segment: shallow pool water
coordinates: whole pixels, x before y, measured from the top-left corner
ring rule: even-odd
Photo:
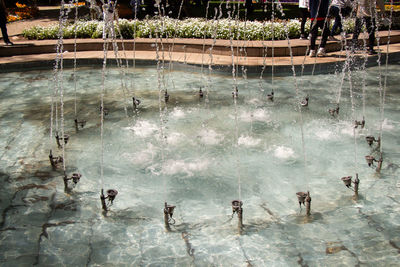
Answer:
[[[346,74],[341,93],[339,117],[335,118],[328,113],[328,108],[334,108],[342,74],[319,75],[298,77],[299,94],[297,98],[294,77],[276,77],[274,84],[275,99],[273,103],[266,98],[272,89],[270,77],[265,77],[261,84],[258,78],[238,79],[239,94],[236,111],[232,96],[233,80],[230,75],[211,75],[207,91],[207,78],[190,69],[165,74],[165,85],[171,98],[166,106],[161,101],[163,133],[165,137],[161,137],[157,70],[152,67],[139,67],[126,73],[127,90],[122,90],[119,69],[109,69],[106,76],[105,106],[109,111],[104,124],[104,181],[101,181],[100,103],[101,68],[80,68],[77,73],[77,118],[88,122],[77,132],[74,125],[74,87],[72,70],[64,70],[65,132],[71,136],[65,150],[66,173],[81,172],[82,178],[72,192],[64,192],[62,170],[52,170],[48,158],[50,148],[56,156],[61,154],[54,137],[49,138],[51,105],[54,83],[51,71],[10,72],[0,74],[0,164],[1,186],[0,261],[2,266],[329,266],[347,265],[394,266],[400,263],[400,141],[400,92],[398,88],[398,65],[389,65],[387,72],[387,83],[382,145],[384,160],[380,174],[366,164],[364,156],[374,153],[364,140],[367,135],[380,135],[379,67],[367,68],[365,94],[363,98],[362,72],[352,72],[351,87]],[[104,189],[115,188],[119,193],[108,214],[102,213],[99,195],[103,182]],[[232,217],[231,201],[240,196],[244,204],[244,227],[242,235],[238,235],[237,216]],[[313,214],[308,218],[299,207],[295,192],[310,190]],[[346,188],[339,178],[359,173],[360,195],[357,201],[352,198],[353,192]],[[174,215],[176,222],[167,233],[164,228],[163,215],[164,201],[177,206]],[[132,112],[131,95],[141,99],[139,112]],[[364,114],[366,122],[365,129],[353,128],[353,119],[361,120]],[[310,99],[309,106],[299,111],[298,101],[308,95]],[[197,95],[200,85],[207,95],[202,100]],[[304,151],[301,129],[303,123]]]

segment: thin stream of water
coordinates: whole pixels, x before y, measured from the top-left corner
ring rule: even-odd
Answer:
[[[175,31],[173,36],[172,37],[173,41],[172,42],[172,46],[169,47],[169,64],[168,69],[169,73],[172,73],[173,69],[173,64],[172,53],[173,53],[176,40],[176,36],[177,32]],[[181,15],[181,11],[183,6],[184,0],[181,0],[181,2],[179,8],[177,20],[175,22],[175,27],[173,28],[177,29],[178,27],[178,21]],[[175,91],[175,84],[173,79],[170,79],[172,86],[172,87]],[[168,40],[168,35],[167,38]],[[203,52],[204,54],[204,51]]]
[[[104,21],[103,28],[103,55],[102,74],[101,85],[100,102],[101,100],[100,109],[100,119],[101,123],[100,132],[101,153],[100,158],[100,184],[102,191],[104,188],[104,125],[105,121],[104,119],[105,115],[104,98],[105,90],[106,70],[109,39],[107,35],[109,29],[106,27],[110,27],[106,20],[107,20],[107,13],[108,5],[104,2],[102,3],[107,7],[103,9],[103,17]]]
[[[351,71],[350,68],[347,73],[348,77],[349,84],[349,88],[351,104],[352,116],[354,123],[357,119],[356,117],[355,106],[355,97],[353,93],[353,87]],[[357,138],[356,129],[355,125],[353,125],[353,129],[354,147],[354,172],[357,173],[358,173],[357,162]]]
[[[291,67],[295,85],[297,107],[300,115],[300,119],[301,137],[303,154],[304,164],[305,168],[307,165],[307,161],[305,145],[304,134],[304,127],[303,116],[300,101],[300,95],[298,83],[293,59],[293,54],[289,36],[289,33],[287,23],[285,20],[284,25],[286,36],[286,38],[288,42],[288,46],[290,54],[291,62]],[[284,15],[283,8],[281,3],[280,0],[278,0],[278,4],[277,5],[278,9],[282,15],[283,17]],[[308,182],[306,177],[307,184],[308,187]]]
[[[222,12],[222,4],[223,4],[225,0],[224,0],[220,2],[219,9],[215,8],[214,11],[213,25],[215,25],[212,35],[212,43],[210,48],[209,49],[209,57],[208,74],[206,92],[206,97],[205,102],[208,106],[209,100],[209,93],[212,82],[211,83],[211,78],[213,62],[213,56],[212,52],[214,47],[216,43],[218,24],[219,26],[219,21],[222,17],[223,13]]]
[[[163,44],[164,20],[162,20],[161,27],[156,29],[156,36],[155,40],[156,48],[157,73],[158,98],[159,118],[160,139],[159,144],[160,142],[161,160],[161,164],[160,168],[163,182],[164,202],[167,202],[167,179],[166,174],[165,176],[163,172],[165,161],[165,146],[166,146],[164,130],[164,116],[166,115],[166,111],[167,110],[163,111],[162,104],[162,92],[167,92],[165,87],[164,66],[164,48]],[[161,10],[160,3],[156,3],[158,9],[159,17],[161,18]],[[162,51],[161,60],[160,61],[160,46],[161,46]],[[167,107],[166,98],[165,100],[165,110]],[[160,66],[161,61],[162,60],[162,66]],[[161,41],[159,46],[158,41]]]
[[[259,79],[259,84],[258,82],[259,88],[259,90],[262,92],[264,92],[264,89],[263,82],[264,84],[263,77],[266,67],[266,59],[268,51],[268,48],[266,44],[265,46],[265,32],[263,29],[262,35],[263,57],[263,63],[260,74]],[[265,20],[264,19],[262,26],[264,30],[265,28]],[[266,12],[265,9],[264,12]],[[272,48],[273,50],[273,45]]]
[[[386,93],[387,85],[388,69],[389,49],[390,44],[391,32],[392,28],[393,10],[393,0],[391,0],[390,3],[390,13],[388,29],[388,38],[386,46],[385,70],[384,82],[382,100],[381,120],[380,127],[380,137],[379,135],[380,141],[380,152],[382,156],[382,137],[383,133],[382,128],[383,130],[384,116],[385,107]]]
[[[237,178],[238,182],[238,194],[239,202],[241,199],[241,185],[240,166],[240,162],[238,152],[238,137],[239,133],[238,126],[238,120],[237,99],[238,95],[237,72],[237,68],[239,55],[237,53],[236,60],[236,65],[235,62],[235,57],[233,41],[234,35],[231,24],[231,18],[235,17],[235,25],[238,25],[239,21],[239,7],[238,9],[236,18],[235,15],[235,5],[233,2],[232,7],[232,14],[230,10],[228,12],[229,27],[230,43],[231,50],[232,68],[233,90],[234,109],[235,129],[235,135],[234,144],[233,148],[235,149],[236,171]]]
[[[272,38],[271,43],[271,78],[272,94],[274,91],[274,74],[275,69],[274,52],[275,31],[275,2],[273,1],[270,3],[272,4],[271,23]]]
[[[205,26],[203,37],[202,51],[201,66],[201,74],[200,79],[201,85],[203,82],[203,69],[204,65],[205,47],[205,43],[207,31],[207,29]],[[205,22],[207,25],[208,21],[208,16],[209,4],[210,4],[208,0],[207,3],[205,18]],[[182,4],[183,2],[183,0],[182,0]]]

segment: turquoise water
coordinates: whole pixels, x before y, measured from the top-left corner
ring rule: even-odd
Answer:
[[[127,73],[127,94],[121,89],[120,72],[116,69],[109,69],[106,79],[105,107],[109,110],[104,126],[104,189],[115,188],[119,193],[109,213],[102,214],[99,196],[101,187],[100,170],[101,147],[99,110],[101,85],[101,69],[80,68],[78,72],[77,97],[78,119],[88,121],[84,128],[76,132],[74,125],[74,91],[72,70],[64,70],[65,131],[71,138],[65,149],[67,172],[79,171],[83,176],[71,193],[65,193],[61,170],[53,171],[47,158],[50,148],[56,156],[61,154],[53,137],[49,139],[51,98],[54,84],[51,70],[0,73],[0,155],[1,195],[0,261],[2,266],[171,266],[333,266],[343,265],[394,266],[400,262],[400,184],[399,175],[400,93],[397,82],[398,66],[389,65],[382,143],[384,155],[383,169],[379,175],[365,163],[364,156],[371,154],[371,149],[364,140],[367,135],[378,136],[380,127],[379,67],[367,68],[366,97],[362,96],[362,73],[352,72],[352,86],[355,118],[360,121],[365,114],[366,126],[353,132],[353,116],[349,82],[346,76],[341,94],[339,118],[332,118],[327,110],[334,107],[341,78],[340,74],[304,76],[297,79],[301,96],[297,97],[293,77],[277,77],[274,82],[275,102],[269,101],[266,96],[272,89],[270,78],[266,76],[260,87],[259,78],[239,79],[239,96],[237,104],[237,139],[235,123],[235,107],[232,97],[233,80],[230,75],[212,75],[207,100],[197,97],[198,88],[205,85],[207,78],[192,68],[165,74],[165,85],[171,98],[166,107],[162,101],[165,141],[160,136],[160,117],[158,97],[157,72],[153,67],[141,67]],[[244,227],[242,235],[238,235],[236,215],[232,220],[230,201],[239,198],[239,179],[244,212]],[[360,197],[357,202],[339,178],[357,173],[360,179]],[[295,192],[309,190],[312,195],[312,215],[306,218],[304,209],[299,209]],[[177,206],[174,215],[176,222],[170,233],[164,230],[163,213],[164,201]],[[307,94],[310,98],[309,106],[302,109],[305,150],[302,149],[301,120],[297,102]],[[140,111],[134,115],[130,98],[133,94],[141,100]]]

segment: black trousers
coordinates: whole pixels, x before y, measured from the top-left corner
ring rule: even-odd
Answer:
[[[11,42],[10,41],[7,33],[7,29],[6,26],[7,20],[5,15],[4,12],[0,11],[0,26],[3,38],[5,43]]]
[[[375,39],[375,31],[376,25],[375,21],[376,20],[371,17],[364,17],[360,18],[356,18],[355,27],[354,29],[352,41],[353,41],[353,46],[356,46],[358,41],[359,34],[361,33],[362,26],[365,24],[367,31],[369,36],[367,45],[369,50],[373,50]]]
[[[301,35],[305,35],[305,24],[308,17],[310,17],[310,14],[307,8],[299,8],[301,17]]]
[[[329,36],[330,32],[328,24],[326,19],[324,20],[314,20],[312,21],[311,32],[310,30],[311,35],[310,44],[310,48],[311,50],[315,50],[316,45],[315,45],[318,33],[318,29],[320,28],[323,29],[320,46],[320,48],[324,48],[326,44],[328,36]]]

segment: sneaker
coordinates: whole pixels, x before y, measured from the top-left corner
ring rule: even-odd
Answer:
[[[7,46],[12,46],[14,44],[10,41],[9,41],[4,44]]]
[[[301,34],[300,39],[301,40],[306,40],[309,38],[306,38],[304,34]]]
[[[328,40],[331,41],[340,41],[338,39],[333,36],[328,36]]]
[[[316,51],[314,50],[310,50],[309,55],[311,57],[315,57],[316,55]]]
[[[317,57],[325,57],[326,55],[326,53],[325,48],[319,48],[318,52],[317,53]]]
[[[345,39],[349,37],[350,35],[345,32],[341,32],[340,34],[342,39]]]

